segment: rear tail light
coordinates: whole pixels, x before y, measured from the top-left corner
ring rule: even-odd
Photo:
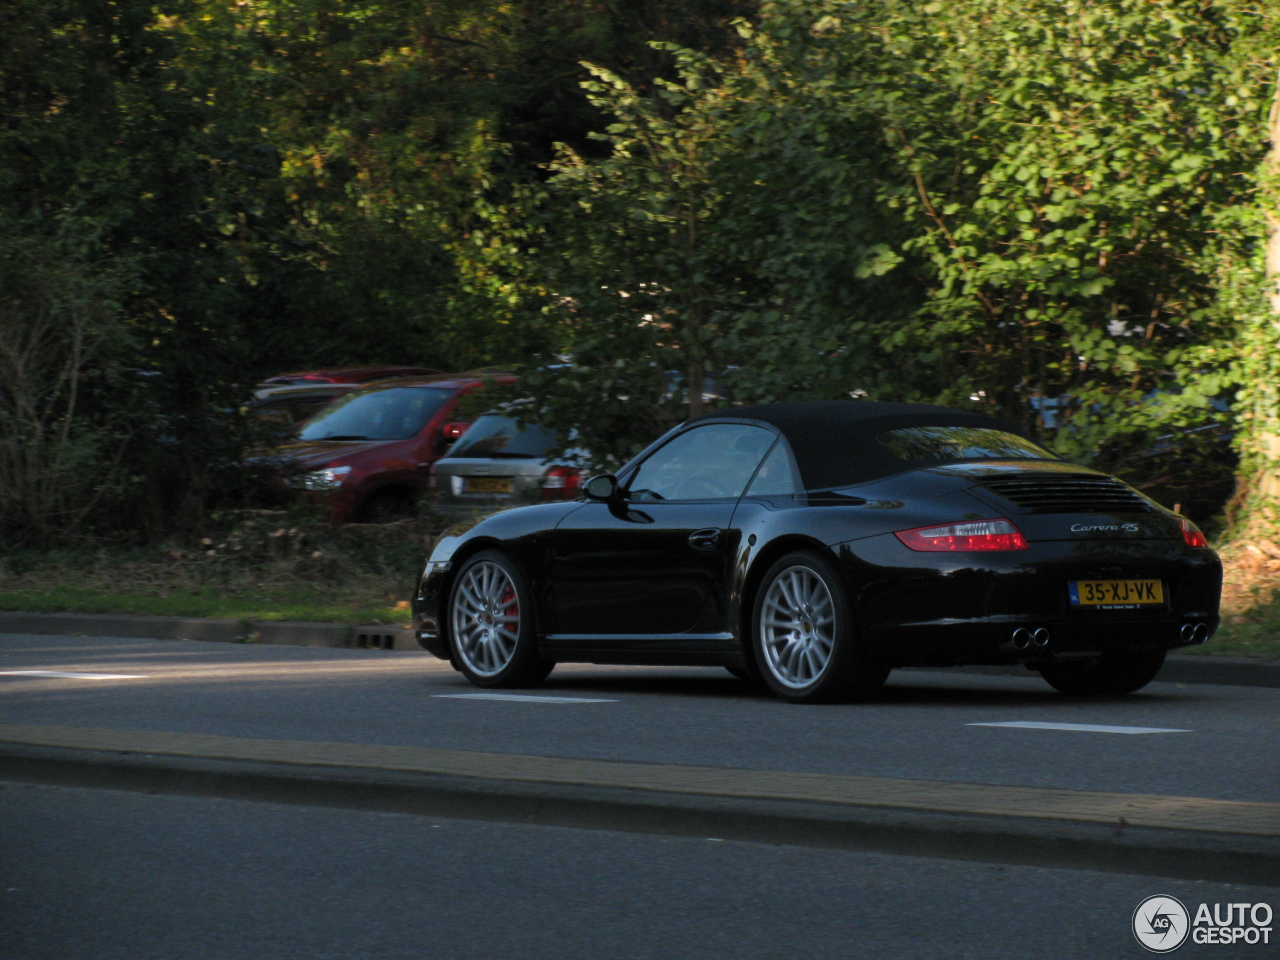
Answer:
[[[577,472],[566,467],[560,466],[550,467],[544,474],[542,484],[542,496],[543,500],[566,499],[574,497],[579,489],[581,478]]]
[[[919,528],[896,532],[898,539],[911,550],[924,552],[1007,551],[1028,549],[1028,542],[1012,523],[1004,519],[989,519],[977,521]]]
[[[1208,546],[1207,538],[1194,523],[1184,518],[1182,521],[1182,532],[1183,538],[1186,544],[1191,547],[1202,548]]]

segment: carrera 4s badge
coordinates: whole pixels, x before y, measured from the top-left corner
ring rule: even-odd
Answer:
[[[1113,524],[1085,524],[1077,523],[1070,527],[1071,532],[1079,533],[1102,532],[1112,532],[1135,533],[1139,531],[1139,525],[1135,523]]]

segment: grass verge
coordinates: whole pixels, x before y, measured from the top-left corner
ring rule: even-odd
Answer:
[[[1187,653],[1255,658],[1273,660],[1280,660],[1280,609],[1271,604],[1258,616],[1239,623],[1224,622],[1219,631],[1210,642],[1199,648],[1190,648],[1179,652]]]
[[[33,552],[0,556],[0,611],[112,613],[254,620],[292,620],[351,623],[408,623],[408,603],[415,575],[440,524],[425,520],[334,528],[323,523],[265,511],[244,514],[221,536],[182,546]],[[1262,545],[1236,544],[1222,549],[1225,571],[1221,629],[1209,644],[1180,652],[1280,660],[1280,548],[1265,540]]]
[[[88,587],[66,585],[39,589],[0,591],[0,610],[10,611],[156,615],[195,618],[219,618],[268,621],[291,620],[361,624],[384,623],[409,623],[408,600],[394,601],[365,597],[337,598],[308,588],[283,585],[254,589],[239,594],[212,587],[189,589],[178,588],[163,595],[110,591]]]
[[[1224,545],[1220,551],[1224,566],[1224,578],[1222,602],[1222,625],[1213,639],[1200,650],[1204,653],[1280,660],[1280,548],[1270,541],[1262,540],[1257,543],[1239,542]]]
[[[0,557],[0,610],[155,615],[246,620],[293,620],[352,623],[407,623],[414,579],[438,525],[423,520],[336,529],[321,522],[265,511],[242,516],[222,534],[191,544],[13,553]]]

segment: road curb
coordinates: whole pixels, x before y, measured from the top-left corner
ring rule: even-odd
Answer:
[[[275,645],[421,651],[408,626],[396,624],[351,625],[320,622],[258,621],[107,614],[0,612],[0,634],[44,634],[151,639],[182,639],[225,642],[253,642]],[[1280,661],[1171,654],[1157,679],[1162,682],[1280,687]],[[1022,677],[1034,675],[1021,666],[965,666],[944,669],[950,672]]]
[[[0,632],[19,634],[53,634],[75,636],[106,636],[145,639],[183,639],[225,642],[246,641],[250,625],[240,620],[189,618],[158,616],[56,613],[0,612]]]
[[[1280,874],[1280,838],[1240,836],[1106,824],[1024,820],[1012,817],[840,805],[830,803],[690,795],[619,787],[582,786],[397,771],[304,766],[33,746],[0,742],[0,780],[137,791],[452,818],[672,836],[685,836],[910,856],[1084,870],[1274,887]]]

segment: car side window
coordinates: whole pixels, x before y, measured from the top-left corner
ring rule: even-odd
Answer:
[[[628,496],[635,501],[710,499],[735,498],[740,496],[776,436],[763,428],[741,424],[709,424],[680,434],[655,452],[643,462],[627,484]]]
[[[746,492],[745,496],[778,496],[793,495],[799,492],[789,454],[783,441],[779,440],[765,459]]]

